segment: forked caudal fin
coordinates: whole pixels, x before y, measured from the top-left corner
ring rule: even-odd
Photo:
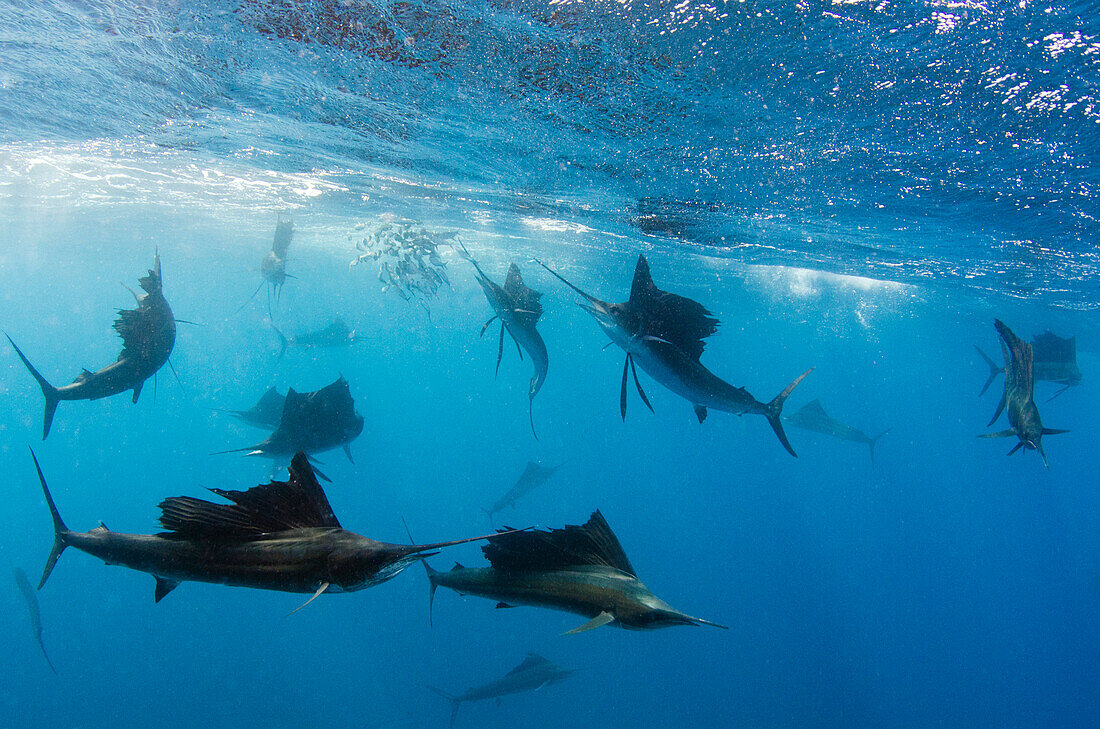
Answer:
[[[459,698],[445,692],[440,689],[430,686],[425,686],[430,690],[434,692],[450,702],[451,704],[451,713],[449,727],[453,729],[461,701]]]
[[[987,364],[990,370],[989,376],[979,394],[979,397],[984,395],[997,376],[1004,373],[1006,367],[998,365],[975,344],[975,348]]]
[[[785,401],[798,384],[816,368],[810,368],[795,379],[777,396],[765,406],[763,413],[783,446],[794,457],[798,457],[790,444],[783,427],[781,419],[782,409]]]
[[[66,536],[70,533],[58,512],[47,485],[41,468],[33,449],[30,450],[42,489],[53,520],[55,540],[50,554],[47,560],[38,588],[41,589],[50,575],[56,563],[67,544]]]
[[[55,412],[60,399],[57,388],[51,385],[37,370],[5,331],[6,336],[19,357],[36,380],[41,388],[45,401],[42,439],[45,440],[50,430]]]
[[[890,428],[882,432],[870,439],[868,443],[870,451],[870,455],[872,466],[875,464],[875,447],[877,443],[882,437],[890,432]]]

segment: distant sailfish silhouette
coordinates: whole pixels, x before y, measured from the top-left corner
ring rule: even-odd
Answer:
[[[498,285],[487,276],[463,245],[459,243],[461,255],[474,266],[477,280],[495,313],[481,328],[481,337],[493,321],[499,318],[501,322],[496,368],[498,374],[503,352],[505,331],[515,341],[521,361],[526,350],[535,369],[529,385],[529,418],[533,435],[537,440],[533,419],[533,399],[544,383],[548,368],[548,355],[545,344],[536,327],[543,310],[540,299],[543,294],[526,286],[523,281],[518,266],[512,263],[503,286]]]
[[[43,631],[39,604],[36,593],[25,573],[20,568],[13,568],[13,576],[18,587],[23,596],[27,606],[33,631],[47,665],[56,676],[57,672],[48,655],[42,637]]]
[[[559,470],[560,466],[546,467],[534,462],[528,462],[527,466],[514,485],[489,508],[485,510],[491,521],[494,515],[506,508],[514,505],[518,499],[542,485],[548,480]]]
[[[1009,437],[1016,436],[1020,440],[1007,454],[1011,455],[1022,448],[1037,450],[1042,457],[1044,465],[1049,469],[1049,465],[1043,449],[1042,440],[1043,435],[1061,434],[1069,431],[1043,427],[1038,409],[1034,402],[1033,353],[1032,344],[1023,341],[998,319],[994,324],[1002,341],[1002,349],[1006,362],[1006,377],[1003,395],[995,413],[988,425],[992,425],[1006,408],[1011,429],[978,436],[984,438]]]
[[[1042,334],[1032,336],[1033,375],[1034,381],[1046,381],[1065,385],[1047,400],[1049,401],[1062,394],[1072,386],[1080,385],[1082,377],[1077,360],[1076,337],[1063,338],[1047,330]],[[978,396],[984,395],[998,375],[1005,373],[1008,364],[998,365],[976,345],[975,348],[990,368],[989,376]]]
[[[432,686],[427,687],[448,700],[452,706],[450,725],[453,729],[459,708],[462,703],[491,699],[495,699],[499,702],[502,697],[517,693],[539,690],[545,686],[562,681],[574,673],[576,669],[564,669],[545,658],[533,653],[529,653],[525,659],[502,678],[469,689],[456,697]]]
[[[232,410],[224,409],[218,410],[234,416],[239,420],[249,425],[273,431],[279,427],[285,405],[286,396],[279,393],[273,385],[264,393],[256,404],[246,410]]]
[[[267,306],[268,316],[272,316],[272,298],[278,304],[281,297],[281,291],[286,279],[296,277],[286,273],[286,259],[288,248],[293,239],[294,229],[293,221],[280,219],[277,223],[272,248],[265,256],[261,263],[260,270],[262,281],[254,292],[238,310],[238,312],[251,302],[265,285],[269,286],[267,293]]]
[[[58,403],[63,400],[96,400],[132,389],[132,402],[136,403],[146,380],[154,375],[168,361],[176,339],[176,323],[172,311],[163,294],[159,254],[154,257],[154,267],[138,281],[145,294],[133,293],[137,303],[136,308],[119,310],[119,315],[113,326],[123,340],[123,348],[116,361],[95,372],[84,369],[71,384],[56,388],[43,377],[9,336],[5,334],[20,358],[40,386],[45,400],[43,439],[48,436]]]
[[[711,372],[699,362],[705,346],[705,339],[715,332],[719,323],[704,306],[694,300],[658,289],[653,281],[648,263],[644,256],[639,256],[628,302],[608,303],[588,294],[540,262],[542,266],[586,300],[581,306],[592,315],[612,341],[626,352],[620,392],[620,411],[625,420],[628,375],[632,374],[640,397],[649,409],[653,409],[639,383],[634,366],[635,361],[652,377],[670,390],[691,402],[700,424],[706,419],[708,408],[736,414],[760,414],[766,418],[783,446],[793,456],[797,456],[787,438],[780,418],[784,402],[793,390],[814,368],[809,369],[795,379],[769,403],[758,402],[744,387],[734,387]]]
[[[783,418],[786,423],[802,429],[830,436],[842,440],[868,444],[873,465],[875,458],[875,446],[880,438],[887,434],[889,429],[872,438],[862,431],[834,419],[825,411],[819,400],[815,399],[804,406],[794,413]]]
[[[279,459],[301,452],[309,455],[342,446],[349,460],[353,461],[349,445],[363,431],[364,419],[355,409],[347,380],[341,377],[333,383],[317,391],[298,394],[293,388],[288,389],[278,426],[268,438],[252,446],[217,452],[216,454],[239,452]]]

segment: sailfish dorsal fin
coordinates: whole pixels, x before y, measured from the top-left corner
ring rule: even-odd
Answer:
[[[603,566],[613,568],[636,578],[635,572],[617,538],[598,509],[585,525],[568,525],[561,529],[513,531],[496,535],[482,548],[485,555],[495,569],[519,571],[554,571],[580,566]]]
[[[274,481],[243,491],[212,489],[214,493],[229,500],[232,504],[219,504],[192,497],[172,497],[161,502],[161,524],[170,532],[164,536],[179,538],[246,538],[295,529],[315,527],[341,527],[305,455],[299,452],[291,462],[289,482]]]
[[[507,675],[511,675],[537,667],[541,666],[552,665],[552,662],[537,654],[533,653],[528,653],[526,658],[518,665],[510,671]]]
[[[533,324],[541,317],[543,310],[541,303],[541,293],[526,286],[523,281],[518,266],[513,262],[510,267],[503,286],[504,290],[512,300],[517,311],[523,319]]]
[[[672,343],[693,359],[699,359],[705,347],[704,340],[716,331],[719,323],[703,305],[691,299],[661,290],[654,284],[646,258],[640,255],[637,263],[628,306],[639,319],[642,333]]]
[[[133,309],[120,309],[113,327],[123,340],[123,347],[119,359],[131,357],[145,358],[159,345],[164,329],[175,326],[172,316],[166,305],[158,307],[153,306],[153,301],[158,299],[163,302],[160,256],[156,255],[153,268],[148,271],[147,275],[139,279],[139,284],[146,294],[138,300],[137,306]]]

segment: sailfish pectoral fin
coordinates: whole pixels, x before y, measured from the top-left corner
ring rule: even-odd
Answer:
[[[498,353],[494,377],[498,376],[499,372],[499,369],[503,353],[505,331],[503,321],[501,324],[498,347]]]
[[[1043,435],[1047,435],[1064,434],[1070,432],[1069,430],[1065,429],[1057,429],[1043,428],[1042,433]]]
[[[561,635],[573,635],[607,625],[615,620],[613,615],[606,611],[603,611],[581,626],[565,632]]]
[[[498,318],[498,315],[495,315],[485,322],[480,332],[479,337],[483,337],[487,329],[492,323],[494,321]]]
[[[700,424],[704,422],[707,417],[708,413],[706,406],[698,405],[694,405],[694,411],[698,420]]]
[[[625,423],[627,407],[627,398],[628,370],[631,359],[629,354],[627,354],[624,364],[621,383],[620,402],[620,409],[622,418]]]
[[[1026,444],[1022,441],[1014,446],[1008,453],[1007,455],[1011,456],[1022,448]]]
[[[136,404],[140,396],[144,382],[142,382],[133,387],[132,399],[132,403]],[[154,380],[154,387],[156,384],[156,380]]]
[[[642,400],[649,410],[653,413],[655,412],[642,387],[638,378],[632,356],[628,355],[628,360],[633,377],[638,393]]]
[[[155,586],[154,599],[155,603],[159,603],[162,599],[179,585],[179,581],[167,579],[159,577],[155,577],[156,582]]]
[[[303,609],[323,593],[330,587],[330,583],[324,581],[314,594],[307,601],[297,608],[289,613],[285,617],[289,617]]]
[[[994,433],[985,434],[981,434],[976,437],[983,438],[994,438],[1009,437],[1016,436],[1016,432],[1012,429],[1008,429]]]

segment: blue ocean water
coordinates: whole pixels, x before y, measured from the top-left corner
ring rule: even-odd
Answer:
[[[167,298],[181,323],[172,362],[132,405],[128,396],[60,405],[50,438],[40,443],[42,395],[11,348],[0,346],[0,450],[8,517],[0,544],[4,560],[35,578],[50,548],[50,521],[26,448],[35,447],[61,513],[72,528],[155,533],[162,498],[253,486],[269,479],[269,461],[211,452],[253,444],[263,436],[215,409],[248,407],[269,385],[314,391],[343,374],[367,423],[349,462],[338,449],[319,456],[329,499],[345,528],[385,541],[439,541],[492,531],[482,510],[509,488],[530,459],[563,468],[498,520],[514,526],[580,524],[599,507],[648,587],[679,609],[730,626],[635,632],[607,628],[561,638],[581,617],[438,592],[429,626],[427,580],[417,564],[387,584],[349,595],[325,595],[292,617],[302,596],[189,582],[155,605],[151,578],[68,550],[39,596],[46,647],[59,675],[45,666],[14,580],[0,589],[7,638],[0,703],[5,726],[446,727],[450,709],[426,684],[454,693],[502,676],[532,651],[582,673],[539,691],[461,707],[456,726],[1100,727],[1100,492],[1088,444],[1097,403],[1100,273],[1097,251],[1100,17],[1092,3],[976,2],[308,2],[304,1],[0,2],[0,325],[54,384],[113,361],[120,347],[110,325],[159,250]],[[805,369],[817,367],[790,397],[789,413],[817,397],[833,416],[881,439],[873,468],[866,447],[787,427],[798,458],[785,453],[762,417],[714,413],[699,425],[689,404],[639,372],[655,414],[631,392],[625,423],[618,412],[622,358],[569,291],[532,262],[537,257],[600,298],[625,301],[638,254],[647,255],[658,286],[703,302],[721,322],[701,361],[765,402]],[[373,230],[404,220],[459,239],[498,282],[513,261],[542,296],[550,368],[528,424],[529,365],[509,345],[495,380],[496,329],[477,335],[492,313],[468,263],[441,245],[450,284],[420,306],[384,289],[373,263],[348,266]],[[1026,338],[1046,330],[1077,338],[1082,383],[1048,402],[1058,385],[1035,387],[1045,425],[1072,431],[1045,439],[1050,471],[1034,452],[1004,457],[1013,440],[980,440],[1000,389],[977,397],[989,371],[974,347],[996,354],[995,316]],[[295,221],[287,283],[270,318],[262,294],[246,306],[279,218]],[[339,314],[363,340],[345,349],[280,349],[270,319],[289,334],[318,328]],[[463,545],[429,560],[437,569],[484,564],[477,545]]]

